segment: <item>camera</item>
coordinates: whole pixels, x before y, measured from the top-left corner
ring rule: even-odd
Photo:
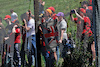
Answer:
[[[74,14],[75,12],[75,10],[71,10],[71,13]]]

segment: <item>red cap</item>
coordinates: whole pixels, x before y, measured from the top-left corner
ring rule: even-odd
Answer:
[[[80,8],[80,11],[84,13],[86,13],[86,10],[84,8]]]
[[[55,8],[53,7],[49,7],[48,9],[53,10],[51,11],[55,12]]]
[[[11,18],[11,16],[10,15],[6,15],[4,19],[5,20],[9,18],[10,20]]]

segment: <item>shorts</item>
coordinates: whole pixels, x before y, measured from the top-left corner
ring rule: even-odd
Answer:
[[[51,48],[53,52],[56,52],[56,47],[52,48]]]

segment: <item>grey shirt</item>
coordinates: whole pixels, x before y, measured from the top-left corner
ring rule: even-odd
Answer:
[[[67,22],[63,19],[62,21],[58,22],[59,30],[59,40],[61,36],[61,30],[65,30],[63,34],[63,40],[66,39],[67,41],[68,37],[67,39],[67,32],[66,34],[67,30]]]

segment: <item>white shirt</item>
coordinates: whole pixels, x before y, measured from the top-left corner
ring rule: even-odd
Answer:
[[[29,27],[31,29],[27,31],[27,37],[32,36],[30,35],[35,35],[35,20],[34,19],[30,19],[28,22],[27,27]]]
[[[18,16],[17,13],[13,12],[11,15],[11,21],[15,21],[13,20],[17,19]]]
[[[67,33],[67,22],[63,19],[60,23],[59,21],[58,27],[59,25],[59,32],[60,30],[59,34],[61,37],[61,30],[64,29],[65,30],[63,34],[63,39],[67,39],[66,40],[68,39],[67,35],[66,31]]]

